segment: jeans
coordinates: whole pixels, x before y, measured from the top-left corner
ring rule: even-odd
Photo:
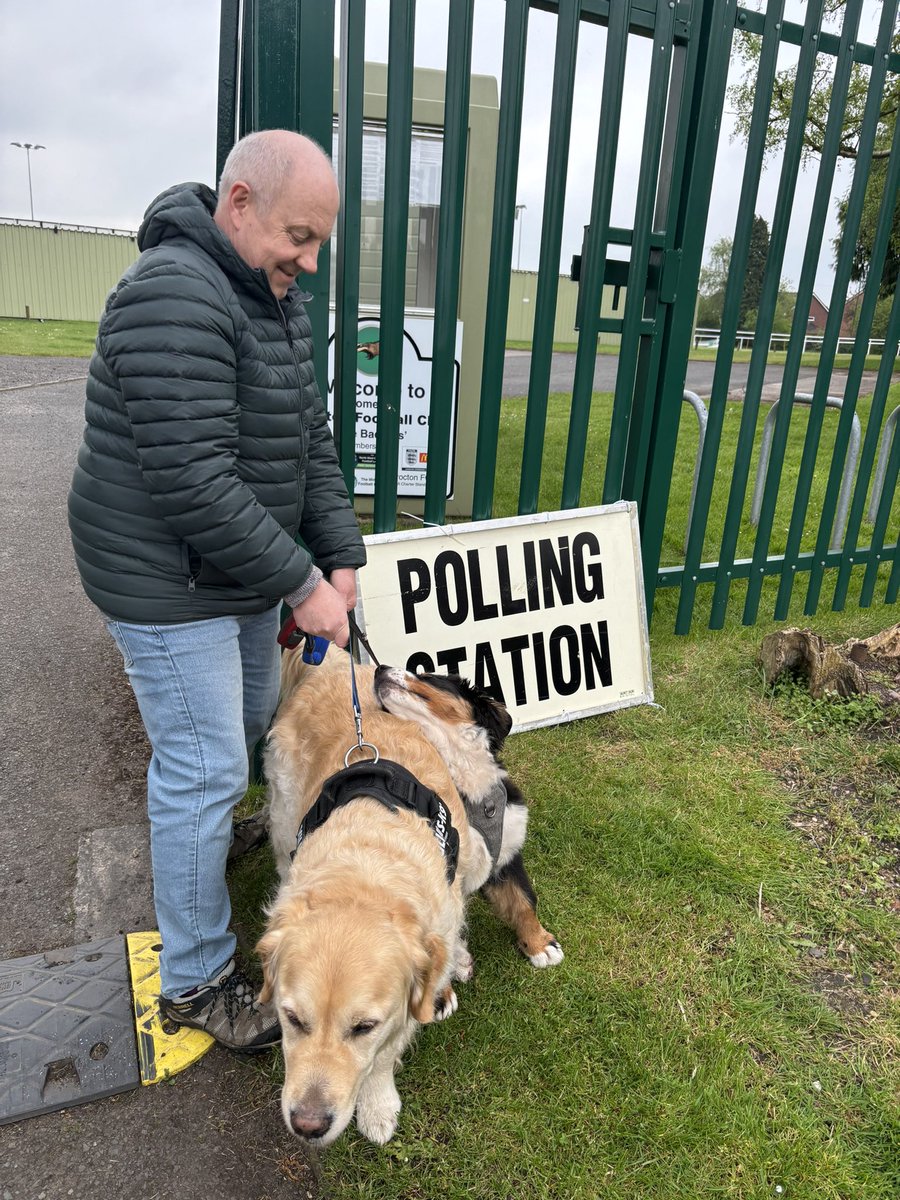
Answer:
[[[141,625],[107,619],[107,627],[120,649],[152,748],[147,780],[155,909],[163,948],[160,955],[161,991],[170,998],[216,978],[233,957],[237,941],[229,928],[231,909],[225,876],[226,860],[232,837],[232,810],[247,790],[252,749],[267,730],[277,704],[280,674],[280,650],[277,643],[278,606],[258,615],[209,619],[170,625]]]

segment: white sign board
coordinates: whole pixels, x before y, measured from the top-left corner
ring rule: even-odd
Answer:
[[[406,317],[404,321],[401,377],[400,436],[397,495],[401,497],[425,496],[432,372],[433,321]],[[378,318],[364,318],[359,321],[357,340],[355,477],[355,493],[363,495],[374,495],[380,338]],[[452,496],[456,416],[458,408],[462,334],[462,323],[458,321],[451,390],[452,404],[446,496]],[[334,352],[335,341],[333,323],[329,342],[327,407],[329,422],[333,430]]]
[[[367,637],[380,662],[409,669],[459,674],[506,702],[519,731],[651,701],[653,696],[635,503],[622,501],[613,505],[365,537],[369,562],[359,573],[359,594]]]

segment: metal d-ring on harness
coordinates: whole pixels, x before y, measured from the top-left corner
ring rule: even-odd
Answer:
[[[380,756],[378,749],[371,743],[364,741],[362,731],[362,718],[355,672],[355,663],[358,656],[358,648],[357,641],[362,643],[370,656],[377,665],[378,661],[359,629],[353,614],[349,612],[348,619],[350,634],[351,693],[352,705],[357,737],[357,744],[349,748],[344,757],[345,768],[349,768],[351,756],[357,751],[371,750],[373,755],[372,761],[378,764]]]

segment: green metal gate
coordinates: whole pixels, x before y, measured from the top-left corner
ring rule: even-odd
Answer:
[[[898,85],[897,0],[883,0],[876,43],[857,41],[863,0],[847,0],[840,35],[823,30],[824,0],[808,0],[803,26],[784,20],[785,0],[768,0],[762,12],[723,0],[506,0],[499,124],[475,478],[471,507],[474,520],[493,516],[502,406],[501,399],[529,20],[536,8],[555,15],[555,56],[537,296],[517,512],[538,512],[545,455],[553,334],[579,39],[586,22],[605,27],[601,105],[589,221],[580,273],[581,317],[560,496],[549,507],[576,508],[599,480],[602,503],[628,498],[638,501],[648,612],[658,588],[680,587],[676,629],[689,630],[701,585],[711,585],[709,625],[723,625],[733,582],[742,579],[744,623],[757,620],[766,575],[780,577],[774,615],[785,617],[798,573],[808,575],[806,612],[816,612],[827,569],[835,579],[834,608],[845,605],[855,568],[861,568],[860,604],[871,603],[882,562],[889,565],[886,597],[892,603],[900,587],[898,547],[886,541],[900,463],[900,437],[884,443],[868,545],[859,545],[878,447],[887,435],[886,405],[900,332],[900,305],[894,302],[839,546],[833,537],[871,325],[897,211],[900,150],[895,139],[886,168],[883,200],[831,457],[823,466],[820,447],[832,371],[884,94]],[[327,147],[332,139],[332,49],[339,44],[338,169],[344,202],[337,237],[335,435],[349,487],[353,478],[362,142],[362,84],[366,0],[222,0],[219,165],[236,135],[261,127],[301,128]],[[679,426],[730,61],[738,38],[761,38],[757,81],[717,356],[690,514],[676,535],[684,561],[662,565],[670,490],[679,455]],[[392,530],[396,523],[404,278],[409,188],[415,0],[390,0],[380,325],[381,335],[374,514],[376,532]],[[474,0],[450,0],[447,34],[446,90],[425,521],[443,523],[449,446],[452,370],[459,287]],[[774,520],[785,504],[784,466],[816,266],[820,254],[853,65],[868,68],[868,96],[820,358],[782,553],[772,552]],[[781,390],[751,548],[747,548],[749,477],[757,449],[767,351],[802,158],[802,134],[815,71],[825,63],[833,72],[831,99]],[[778,51],[783,44],[799,46],[794,95],[749,374],[738,418],[728,397],[739,309],[761,174]],[[652,47],[640,170],[631,228],[610,224],[629,47],[640,37]],[[599,403],[592,390],[598,335],[601,331],[621,334],[615,391],[602,458],[588,455],[588,430]],[[329,272],[325,263],[306,285],[322,303],[312,305],[319,346],[325,343]],[[625,284],[623,316],[600,318],[603,281]],[[733,457],[726,457],[723,430],[728,414],[740,421]],[[811,483],[824,472],[828,477],[820,512],[810,514]],[[628,262],[610,259],[610,247],[627,248]],[[435,19],[427,4],[419,3],[418,19]]]

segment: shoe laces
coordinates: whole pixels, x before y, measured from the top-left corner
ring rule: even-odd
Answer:
[[[233,1024],[244,1011],[249,1010],[251,1015],[255,1015],[259,1010],[255,1000],[255,990],[243,974],[235,970],[228,977],[221,986],[220,993],[228,1019]]]

